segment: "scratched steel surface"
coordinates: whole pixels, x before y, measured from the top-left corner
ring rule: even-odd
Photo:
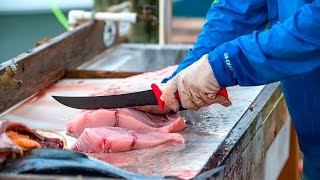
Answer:
[[[172,65],[178,64],[183,58],[187,53],[186,49],[190,48],[190,45],[167,45],[163,46],[155,45],[124,44],[122,44],[115,48],[107,49],[107,50],[86,63],[79,67],[79,69],[98,70],[105,70],[128,71],[135,71],[142,72],[151,71],[163,68]]]
[[[90,154],[90,155],[127,170],[146,175],[177,176],[184,178],[191,178],[201,171],[213,154],[217,151],[218,147],[223,141],[251,104],[261,91],[263,87],[234,87],[228,88],[230,98],[233,105],[227,108],[217,105],[213,105],[195,112],[193,111],[185,111],[181,112],[182,116],[186,117],[188,124],[188,128],[180,132],[186,140],[186,144],[182,145],[163,145],[153,148],[118,153],[100,154]],[[92,92],[104,89],[105,85],[115,81],[118,79],[92,79],[76,80],[64,79],[54,84],[48,88],[38,93],[2,116],[1,119],[16,120],[23,122],[33,128],[49,129],[55,131],[63,131],[67,121],[77,110],[61,105],[54,100],[50,95],[87,95]],[[149,71],[165,67],[177,63],[185,53],[186,46],[180,49],[168,47],[149,46],[143,48],[130,45],[125,45],[106,51],[81,68],[105,70],[144,71]],[[116,61],[120,64],[108,66],[108,62],[113,63]],[[133,56],[129,56],[131,51]],[[126,63],[120,62],[122,59]],[[168,64],[163,63],[167,60]]]

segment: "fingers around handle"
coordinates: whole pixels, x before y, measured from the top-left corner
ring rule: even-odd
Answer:
[[[155,84],[153,83],[151,86],[152,89],[157,99],[160,110],[163,111],[165,110],[165,103],[163,99],[162,98],[162,92],[159,87]],[[175,100],[180,104],[179,109],[178,108],[174,109],[171,109],[176,111],[178,110],[184,110],[184,107],[183,109],[180,101],[180,97],[178,91],[171,93],[174,94]]]
[[[175,93],[175,97],[178,101],[180,106],[179,105],[179,110],[178,111],[186,110],[187,109],[183,108],[181,103],[180,98],[178,91]]]
[[[164,111],[164,104],[165,104],[163,100],[161,98],[162,92],[159,87],[155,84],[153,83],[151,86],[152,89],[155,96],[156,96],[160,110],[163,111]]]
[[[165,103],[162,98],[161,95],[162,97],[162,92],[159,87],[155,84],[153,83],[151,86],[152,89],[157,99],[160,110],[163,112],[165,111]],[[229,100],[228,93],[226,88],[223,88],[218,91],[217,95],[221,95],[222,96],[229,102],[230,102]],[[174,94],[174,95],[176,99],[179,103],[179,105],[180,105],[178,110],[181,111],[181,110],[185,110],[182,106],[180,99],[180,97],[178,92],[177,90]],[[228,103],[227,107],[229,105]]]
[[[225,99],[229,100],[228,93],[226,88],[223,88],[219,90],[217,94],[217,95],[221,95],[221,96],[225,97]]]

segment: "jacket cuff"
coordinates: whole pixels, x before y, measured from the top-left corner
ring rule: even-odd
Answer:
[[[233,86],[238,84],[236,78],[234,78],[234,72],[233,74],[234,68],[232,65],[231,59],[229,58],[229,54],[220,50],[222,48],[216,48],[213,52],[209,53],[208,59],[212,69],[214,73],[214,75],[218,82],[221,88],[222,87],[226,87]]]

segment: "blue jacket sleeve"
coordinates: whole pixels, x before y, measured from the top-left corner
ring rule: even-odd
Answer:
[[[282,23],[279,22],[267,31],[261,32],[256,31],[249,35],[243,36],[217,47],[214,51],[209,54],[209,60],[219,84],[224,87],[240,84],[244,86],[259,85],[273,82],[304,74],[320,68],[320,3],[318,0],[310,4],[302,6],[295,14]]]
[[[165,79],[163,82],[167,81],[177,74],[179,72],[199,59],[204,55],[212,51],[217,47],[224,43],[234,39],[242,35],[251,33],[255,30],[263,30],[268,22],[267,7],[266,0],[245,0],[241,1],[227,0],[219,0],[219,3],[213,3],[210,9],[207,14],[206,18],[207,20],[202,29],[193,48],[188,51],[188,55],[179,65],[177,69],[171,77]]]

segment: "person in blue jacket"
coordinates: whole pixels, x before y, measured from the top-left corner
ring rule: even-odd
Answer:
[[[193,48],[188,51],[188,55],[181,63],[171,77],[164,80],[163,93],[162,97],[167,107],[175,111],[180,107],[174,96],[175,91],[179,92],[182,106],[187,109],[197,109],[215,103],[219,103],[226,106],[231,105],[229,101],[217,95],[218,91],[223,87],[238,85],[243,86],[254,86],[281,81],[281,85],[292,120],[297,131],[300,147],[304,155],[304,166],[303,179],[320,179],[320,0],[245,0],[241,1],[229,0],[215,0],[207,14],[207,20]],[[269,29],[265,30],[268,25]]]

